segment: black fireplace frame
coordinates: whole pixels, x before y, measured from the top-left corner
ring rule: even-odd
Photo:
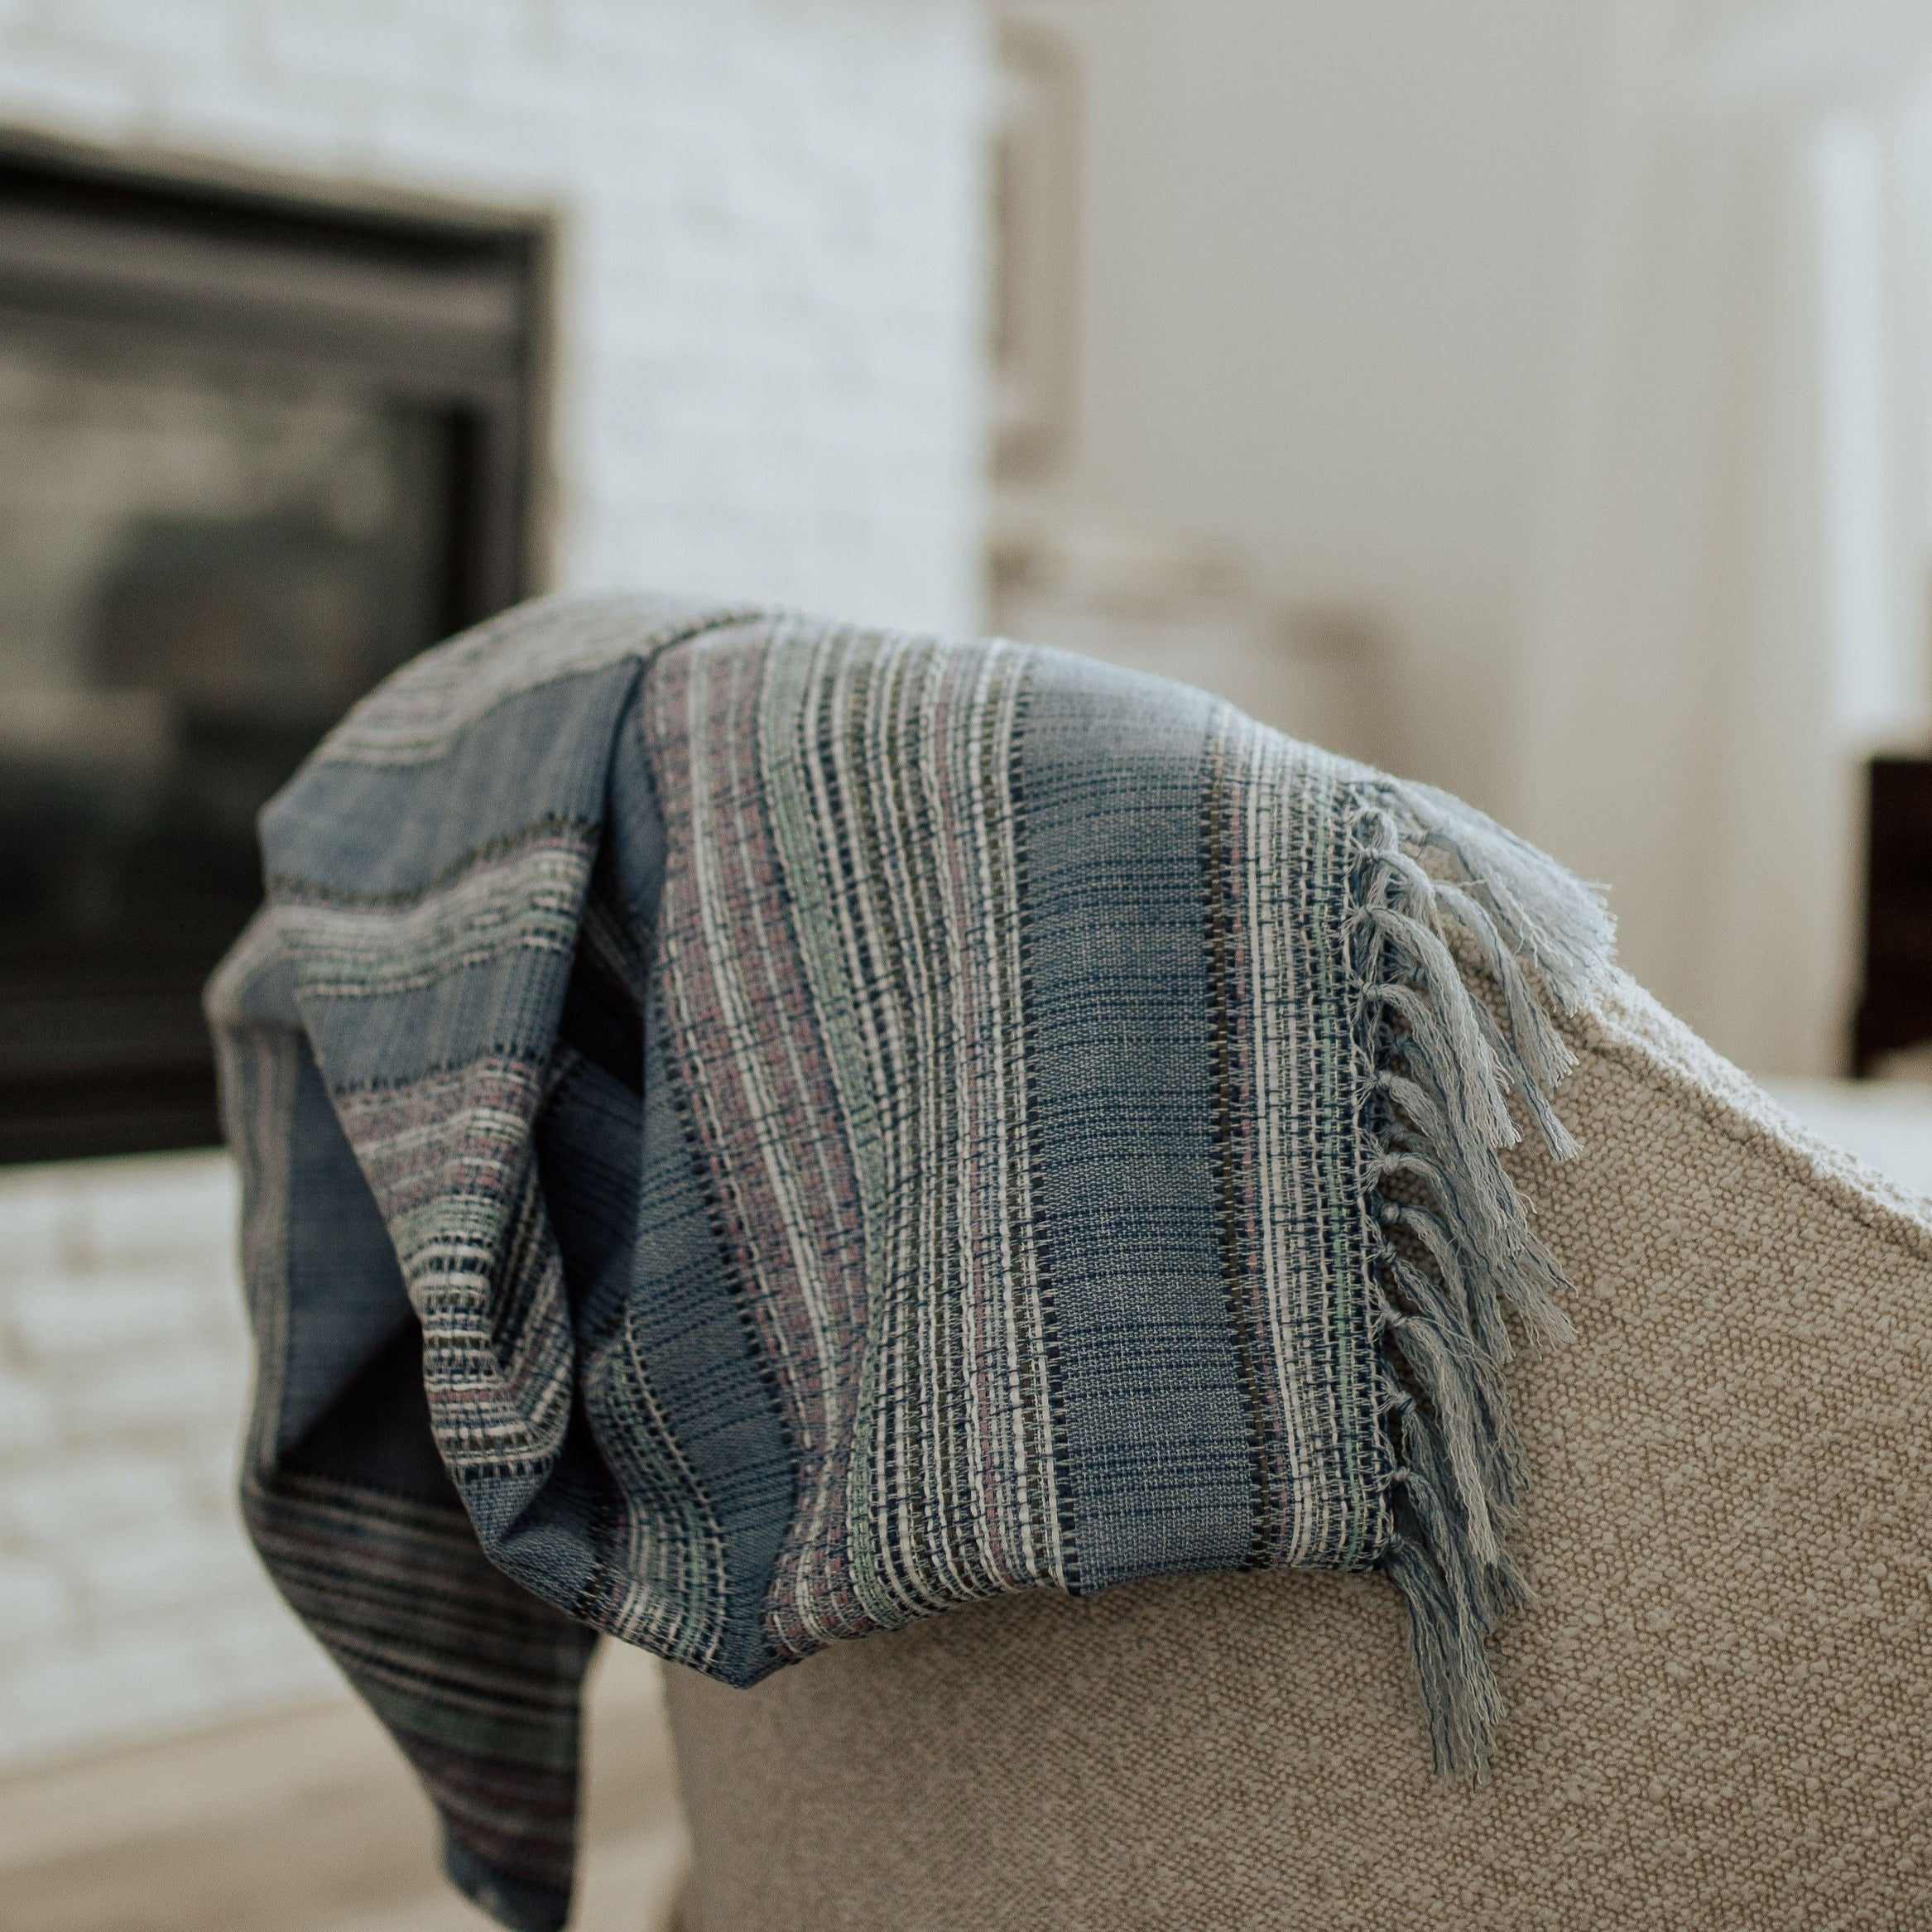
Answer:
[[[0,327],[140,349],[185,339],[249,364],[352,372],[401,398],[448,414],[449,531],[440,592],[442,632],[456,630],[540,589],[547,577],[548,425],[556,223],[545,209],[481,207],[423,196],[374,195],[164,156],[112,153],[0,130]],[[80,1022],[57,970],[0,969],[0,1164],[204,1146],[219,1139],[212,1063],[201,1030],[186,1015],[193,984],[94,988]]]

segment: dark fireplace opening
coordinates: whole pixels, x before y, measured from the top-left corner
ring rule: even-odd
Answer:
[[[444,635],[524,595],[531,580],[532,477],[549,246],[543,222],[445,208],[363,207],[238,179],[195,179],[30,142],[0,142],[0,1161],[34,1161],[212,1144],[219,1136],[199,988],[259,901],[254,816],[340,712],[395,666]]]

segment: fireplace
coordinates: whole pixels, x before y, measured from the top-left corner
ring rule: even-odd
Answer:
[[[138,170],[45,143],[0,142],[0,1161],[34,1161],[203,1145],[218,1137],[212,1068],[198,1005],[200,985],[258,900],[254,815],[336,715],[390,669],[437,638],[524,595],[531,580],[531,497],[549,242],[541,221],[421,204],[358,205],[249,180]]]

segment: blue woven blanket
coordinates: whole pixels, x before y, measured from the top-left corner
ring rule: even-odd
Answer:
[[[1468,807],[1291,742],[1199,693],[1047,651],[881,634],[785,616],[605,598],[526,606],[416,661],[353,711],[263,816],[268,903],[210,985],[228,1130],[245,1178],[244,1254],[260,1372],[243,1489],[249,1528],[281,1590],[397,1737],[441,1810],[455,1881],[510,1926],[557,1926],[570,1895],[581,1675],[599,1630],[740,1685],[826,1646],[973,1599],[1039,1585],[1087,1593],[1149,1574],[1276,1566],[1383,1570],[1406,1598],[1438,1765],[1478,1771],[1497,1709],[1484,1639],[1521,1589],[1502,1536],[1519,1480],[1498,1384],[1508,1311],[1549,1332],[1555,1276],[1496,1156],[1516,1136],[1504,1099],[1564,1151],[1547,1097],[1568,1062],[1550,1014],[1583,1002],[1607,957],[1607,921],[1588,892]]]

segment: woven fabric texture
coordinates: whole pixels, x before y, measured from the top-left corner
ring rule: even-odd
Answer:
[[[1290,742],[1201,693],[1054,652],[618,597],[527,606],[420,658],[355,709],[263,815],[268,903],[211,987],[262,1364],[243,1502],[269,1570],[407,1751],[445,1818],[452,1876],[505,1923],[540,1932],[566,1913],[573,1858],[579,1686],[596,1631],[743,1686],[835,1643],[1014,1591],[1087,1593],[1175,1572],[1380,1569],[1403,1597],[1436,1766],[1479,1770],[1497,1709],[1486,1641],[1521,1593],[1507,1533],[1521,1473],[1499,1378],[1515,1317],[1554,1331],[1557,1276],[1498,1158],[1516,1137],[1505,1091],[1555,1152],[1569,1145],[1549,1098],[1569,1061],[1551,1016],[1579,1007],[1607,968],[1608,925],[1594,898],[1550,863],[1459,803]]]
[[[781,1923],[839,1932],[1170,1932],[1204,1926],[1286,1932],[1901,1932],[1932,1924],[1932,1533],[1922,1502],[1932,1459],[1932,1210],[1821,1146],[1621,978],[1572,1038],[1583,1061],[1563,1093],[1583,1156],[1561,1166],[1527,1149],[1511,1159],[1574,1286],[1574,1341],[1521,1366],[1513,1391],[1531,1478],[1521,1540],[1537,1600],[1501,1638],[1504,1716],[1488,1783],[1470,1790],[1435,1781],[1405,1745],[1415,1721],[1397,1603],[1379,1580],[1279,1574],[1161,1579],[1089,1600],[1018,1598],[830,1652],[742,1694],[671,1671],[669,1700],[697,1854],[687,1932],[744,1932]]]

